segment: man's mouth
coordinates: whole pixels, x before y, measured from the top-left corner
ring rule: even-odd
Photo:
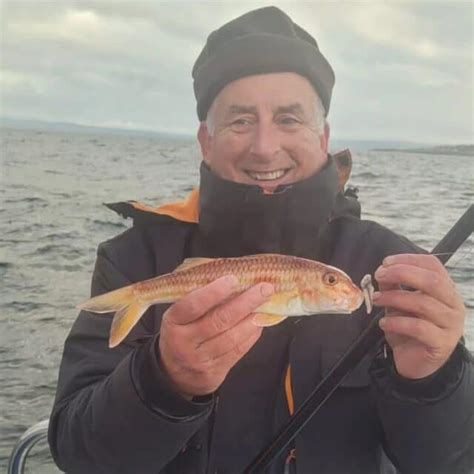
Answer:
[[[259,172],[254,171],[246,170],[247,175],[251,178],[258,181],[270,181],[279,179],[286,175],[290,168],[281,169],[270,171],[263,172],[259,171]]]

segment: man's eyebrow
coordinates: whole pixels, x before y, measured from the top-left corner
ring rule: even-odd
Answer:
[[[253,106],[233,104],[229,106],[228,110],[226,115],[230,116],[234,115],[243,114],[252,114],[257,115],[257,108]],[[286,113],[291,113],[300,115],[304,115],[304,110],[303,106],[299,103],[293,103],[291,104],[278,106],[275,111],[275,114]]]
[[[304,110],[301,104],[299,103],[293,103],[291,104],[277,107],[276,112],[277,114],[282,113],[291,113],[300,115],[304,115]]]
[[[250,114],[257,114],[257,110],[256,107],[252,106],[241,105],[237,105],[233,104],[235,105],[230,105],[229,109],[228,107],[227,115]]]

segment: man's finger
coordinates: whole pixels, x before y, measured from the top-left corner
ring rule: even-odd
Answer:
[[[432,297],[419,292],[411,292],[400,290],[389,290],[391,291],[376,292],[374,295],[374,305],[379,306],[384,306],[401,312],[413,314],[431,322],[441,328],[447,328],[452,327],[460,323],[457,319],[453,310],[436,300]]]
[[[213,308],[220,304],[232,295],[238,289],[238,281],[236,277],[232,275],[228,275],[220,278],[205,286],[190,293],[172,305],[166,312],[164,316],[168,322],[175,324],[182,325],[188,324],[198,319]]]
[[[396,283],[389,282],[382,279],[383,280],[377,281],[377,285],[380,292],[388,291],[391,290],[395,290],[400,289],[400,285]]]
[[[459,297],[453,284],[446,273],[442,273],[411,265],[398,263],[387,266],[384,265],[378,268],[374,276],[380,285],[395,284],[402,285],[419,290],[428,295],[453,308],[459,307],[460,301]]]
[[[443,330],[437,327],[429,321],[419,318],[396,316],[389,316],[381,319],[379,323],[382,331],[407,336],[417,340],[429,348],[443,347],[443,340],[445,337]]]
[[[226,331],[234,326],[268,300],[273,293],[273,286],[267,283],[263,283],[255,285],[211,310],[201,319],[195,322],[195,333],[198,338],[195,344],[201,344],[217,335]]]
[[[437,271],[439,270],[446,271],[445,268],[439,259],[435,256],[427,254],[400,254],[396,255],[392,255],[387,257],[383,260],[383,266],[388,266],[396,264],[404,264],[416,266],[422,268],[429,270]]]
[[[218,364],[224,367],[229,367],[229,371],[245,354],[247,354],[257,341],[260,337],[262,331],[257,331],[250,335],[247,339],[233,347],[232,349],[222,355],[222,356],[215,360],[215,365]],[[257,329],[263,329],[262,327]]]
[[[247,340],[261,334],[263,328],[255,326],[252,321],[253,313],[242,320],[233,327],[222,333],[200,344],[196,350],[199,353],[205,354],[205,357],[211,359],[217,359],[231,351],[238,353],[240,348],[244,345]]]

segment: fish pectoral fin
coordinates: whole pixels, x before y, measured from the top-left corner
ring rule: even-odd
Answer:
[[[216,259],[210,258],[187,258],[177,267],[175,268],[174,272],[177,272],[186,270],[212,261]]]
[[[259,313],[255,313],[255,314],[252,320],[253,324],[259,327],[268,327],[276,325],[280,323],[285,320],[288,316],[276,315],[278,314]]]
[[[130,332],[135,325],[149,306],[145,304],[136,302],[133,302],[115,313],[112,323],[109,340],[109,347],[112,348],[121,343]]]

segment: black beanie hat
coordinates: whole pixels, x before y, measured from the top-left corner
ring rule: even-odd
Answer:
[[[332,90],[335,78],[332,68],[320,51],[314,38],[291,20],[291,18],[278,8],[272,6],[251,11],[229,22],[210,34],[204,47],[193,67],[194,90],[197,101],[197,113],[200,121],[204,121],[215,97],[227,84],[237,79],[250,75],[281,72],[294,72],[307,78],[312,84],[319,96],[327,114],[329,110]]]

